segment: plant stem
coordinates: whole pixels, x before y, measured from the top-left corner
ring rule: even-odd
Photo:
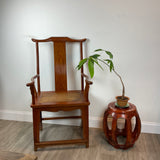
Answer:
[[[121,82],[122,86],[122,99],[124,99],[125,93],[125,87],[122,79],[120,75],[116,72],[114,68],[113,67],[113,72],[118,76]],[[102,60],[98,58],[98,60],[102,62],[109,67],[110,67],[109,64],[108,64]]]
[[[119,77],[122,85],[122,99],[124,99],[125,93],[125,87],[121,77],[113,68],[114,73]]]

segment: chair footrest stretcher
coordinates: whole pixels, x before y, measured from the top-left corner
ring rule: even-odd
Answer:
[[[82,118],[82,116],[72,116],[68,117],[52,117],[46,118],[42,118],[42,120],[50,120],[63,119],[71,119]]]
[[[74,139],[72,140],[66,140],[60,141],[62,140],[58,141],[46,141],[42,142],[44,141],[36,143],[35,142],[35,147],[38,148],[42,148],[48,146],[57,145],[61,145],[76,144],[86,144],[87,142],[87,140],[83,139]]]

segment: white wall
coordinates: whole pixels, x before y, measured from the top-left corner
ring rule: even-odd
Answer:
[[[0,3],[0,111],[1,118],[11,118],[4,115],[11,112],[14,120],[14,113],[24,113],[24,117],[31,110],[29,107],[31,101],[30,90],[24,85],[29,81],[31,76],[35,74],[35,47],[31,40],[32,37],[37,38],[46,38],[52,36],[67,36],[77,38],[88,38],[87,49],[87,54],[91,54],[94,49],[99,48],[103,48],[111,51],[114,55],[115,66],[123,78],[126,86],[126,95],[132,99],[129,101],[136,105],[145,128],[147,126],[147,132],[151,132],[148,127],[158,128],[158,132],[160,133],[160,108],[159,104],[160,92],[160,76],[159,72],[160,46],[160,1],[158,0],[107,0],[82,0],[78,1],[72,0],[12,0],[1,0]],[[121,94],[121,85],[117,77],[107,71],[102,71],[96,67],[95,76],[93,79],[94,85],[92,85],[90,92],[90,125],[93,126],[95,122],[100,123],[108,103],[114,100],[114,97]]]

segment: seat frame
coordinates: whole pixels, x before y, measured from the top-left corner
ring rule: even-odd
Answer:
[[[36,43],[36,53],[37,71],[37,75],[31,78],[31,82],[26,85],[31,88],[30,89],[32,97],[32,102],[31,106],[33,115],[33,129],[34,145],[34,149],[36,152],[38,148],[54,145],[76,144],[84,144],[88,149],[89,145],[89,132],[88,107],[90,103],[88,98],[89,88],[89,86],[93,83],[87,79],[89,78],[83,73],[83,66],[81,69],[81,89],[80,91],[83,96],[84,100],[76,103],[63,101],[62,103],[55,103],[57,102],[49,103],[39,103],[38,100],[40,96],[43,92],[41,91],[40,84],[40,79],[39,58],[39,43],[44,42],[53,42],[54,46],[55,72],[59,72],[60,71],[57,67],[57,65],[60,65],[64,67],[66,64],[66,59],[62,59],[60,58],[66,54],[65,47],[67,42],[73,43],[74,42],[80,43],[80,59],[83,59],[83,42],[87,41],[85,40],[87,39],[73,39],[66,37],[51,37],[47,39],[37,40],[39,39],[32,39],[32,41]],[[55,141],[40,141],[40,132],[43,128],[42,123],[43,120],[67,119],[76,119],[78,118],[82,119],[83,137],[82,139],[61,140]],[[59,74],[55,74],[55,93],[59,94],[63,92],[64,94],[68,92],[66,83],[67,85],[66,71],[62,69],[61,71],[64,72],[64,76],[59,76]],[[77,110],[78,108],[81,112],[80,116],[57,117],[51,117],[43,118],[42,115],[42,111],[54,112],[61,111],[68,111]],[[36,91],[35,83],[35,79],[37,79],[37,89]],[[85,88],[84,85],[84,77],[85,79]]]

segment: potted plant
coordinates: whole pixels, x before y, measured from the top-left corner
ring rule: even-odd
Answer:
[[[94,54],[86,58],[82,59],[79,63],[77,67],[78,71],[85,63],[88,63],[88,68],[90,75],[91,78],[93,78],[94,74],[94,64],[97,64],[103,71],[103,67],[99,64],[101,63],[105,64],[108,68],[109,67],[110,72],[114,72],[117,77],[118,75],[118,79],[119,78],[122,85],[122,94],[121,96],[117,96],[116,98],[117,102],[117,104],[119,107],[123,107],[127,106],[129,98],[125,96],[125,88],[124,83],[119,73],[117,73],[116,69],[115,71],[114,65],[112,59],[113,61],[113,54],[109,51],[101,49],[96,49],[94,52],[96,53]],[[101,58],[101,55],[99,54],[97,54],[97,52],[104,52],[107,56],[109,58],[105,59]]]

